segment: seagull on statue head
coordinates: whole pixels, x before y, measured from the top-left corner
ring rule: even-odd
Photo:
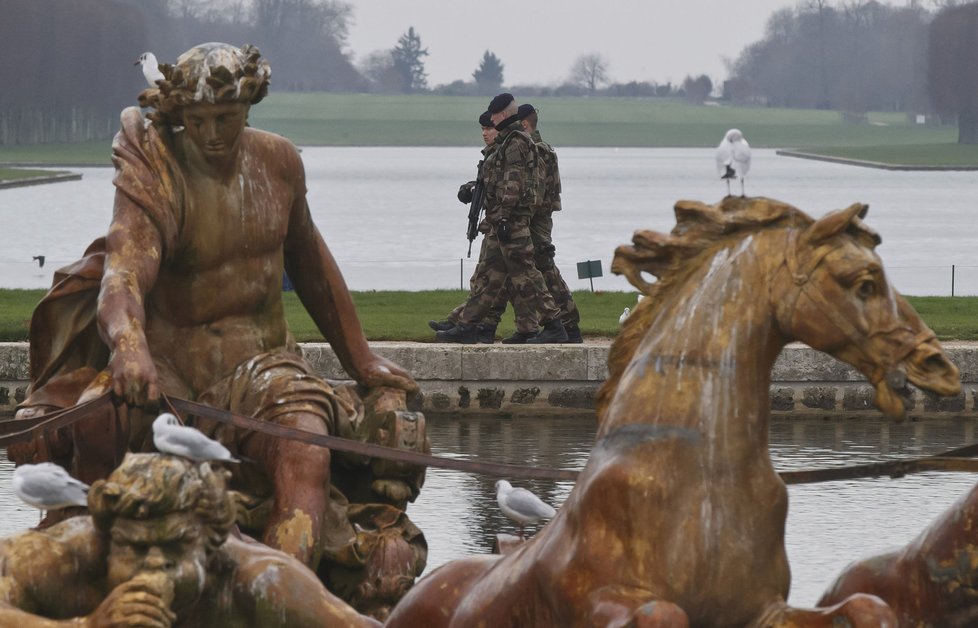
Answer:
[[[144,52],[132,65],[141,65],[142,72],[146,80],[150,87],[157,87],[157,81],[165,78],[159,69],[159,65],[156,56],[151,52]]]
[[[744,180],[750,168],[751,160],[750,146],[739,129],[730,129],[726,133],[716,150],[716,159],[717,171],[721,178],[727,182],[727,194],[730,195],[730,179],[740,178],[742,192],[741,196],[744,197]]]

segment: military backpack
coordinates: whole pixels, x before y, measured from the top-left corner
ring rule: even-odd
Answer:
[[[543,149],[523,130],[514,130],[506,136],[496,152],[494,180],[495,185],[501,185],[505,166],[505,156],[508,145],[517,134],[524,138],[529,149],[526,162],[526,169],[523,188],[519,204],[528,207],[533,211],[543,208],[547,205],[547,161],[543,153]]]

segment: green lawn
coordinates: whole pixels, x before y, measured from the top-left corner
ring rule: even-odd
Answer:
[[[956,148],[956,128],[911,124],[903,113],[869,113],[865,124],[846,123],[839,112],[828,111],[728,106],[696,106],[674,98],[571,98],[545,97],[531,99],[540,112],[540,128],[547,140],[558,146],[674,147],[713,147],[730,127],[742,128],[753,147],[791,148],[842,156],[839,151],[861,151],[888,147],[890,157],[903,159],[922,150],[934,156],[927,160],[951,158],[975,165],[978,159],[974,151]],[[273,93],[251,111],[251,123],[256,127],[279,133],[302,145],[466,146],[480,144],[476,119],[486,106],[487,98],[417,95],[409,96],[315,93]],[[0,163],[109,164],[110,141],[72,145],[0,146]],[[888,159],[885,149],[878,159]]]
[[[934,144],[901,145],[879,146],[865,146],[822,148],[811,149],[806,152],[823,155],[891,164],[897,164],[913,166],[978,166],[978,145],[961,145],[953,143]]]
[[[20,179],[51,175],[56,173],[51,171],[22,168],[8,168],[0,167],[0,182],[9,181]]]
[[[396,291],[376,291],[354,292],[353,296],[367,338],[371,340],[401,340],[434,342],[434,334],[427,326],[428,319],[441,319],[467,296],[463,291],[437,290],[416,292]],[[941,339],[978,340],[978,297],[907,297],[910,302]],[[596,292],[580,291],[573,294],[582,316],[581,327],[586,337],[613,337],[619,329],[618,319],[624,307],[634,307],[635,292]],[[45,290],[0,290],[0,341],[26,341],[31,312]],[[291,329],[298,341],[321,341],[322,337],[293,293],[285,293],[286,314]],[[498,333],[508,335],[514,331],[511,308],[504,317]]]

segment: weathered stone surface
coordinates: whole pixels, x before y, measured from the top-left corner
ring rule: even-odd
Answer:
[[[862,386],[857,388],[849,388],[844,391],[843,400],[843,409],[847,411],[866,411],[874,409],[873,401],[874,393],[873,388],[866,386]]]
[[[477,392],[476,396],[479,403],[479,407],[483,409],[499,409],[505,396],[505,391],[500,388],[480,388]]]
[[[371,342],[373,350],[412,371],[423,391],[412,402],[417,410],[436,412],[509,412],[526,414],[567,409],[593,409],[595,395],[607,374],[608,344],[519,346],[489,345],[469,346],[421,343]],[[771,402],[773,411],[779,414],[816,412],[827,416],[846,412],[877,413],[871,404],[872,391],[862,376],[847,366],[800,344],[791,344],[782,352],[772,373]],[[918,390],[907,402],[908,411],[916,411],[914,415],[978,415],[978,343],[944,343],[952,359],[961,370],[965,390],[960,397],[946,400],[926,397]],[[15,404],[24,399],[28,376],[28,343],[0,343],[0,412],[11,413]],[[329,346],[324,343],[303,343],[303,352],[320,375],[335,380],[349,380]],[[482,392],[484,388],[503,392],[496,407],[497,393]]]
[[[512,392],[510,399],[512,403],[526,405],[534,402],[540,393],[539,387],[533,386],[534,387],[518,388]]]
[[[803,390],[802,403],[806,408],[829,410],[835,409],[836,405],[836,388],[827,386],[812,386],[807,387]]]
[[[594,398],[595,400],[596,388],[561,388],[553,390],[548,396],[548,402],[551,406],[569,408],[592,409],[595,405]]]
[[[462,353],[461,379],[467,381],[533,381],[537,380],[550,381],[578,381],[587,379],[587,349],[579,345],[540,345],[536,346],[522,345],[477,345]]]
[[[795,405],[794,396],[794,389],[789,387],[776,387],[772,386],[770,394],[771,404],[772,411],[789,411],[793,410]]]

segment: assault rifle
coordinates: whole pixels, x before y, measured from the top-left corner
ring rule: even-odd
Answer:
[[[469,243],[467,257],[470,258],[471,254],[472,243],[477,236],[480,219],[483,207],[484,195],[484,185],[482,177],[482,166],[480,161],[478,172],[478,178],[472,191],[472,198],[468,214],[468,221],[467,236]]]

